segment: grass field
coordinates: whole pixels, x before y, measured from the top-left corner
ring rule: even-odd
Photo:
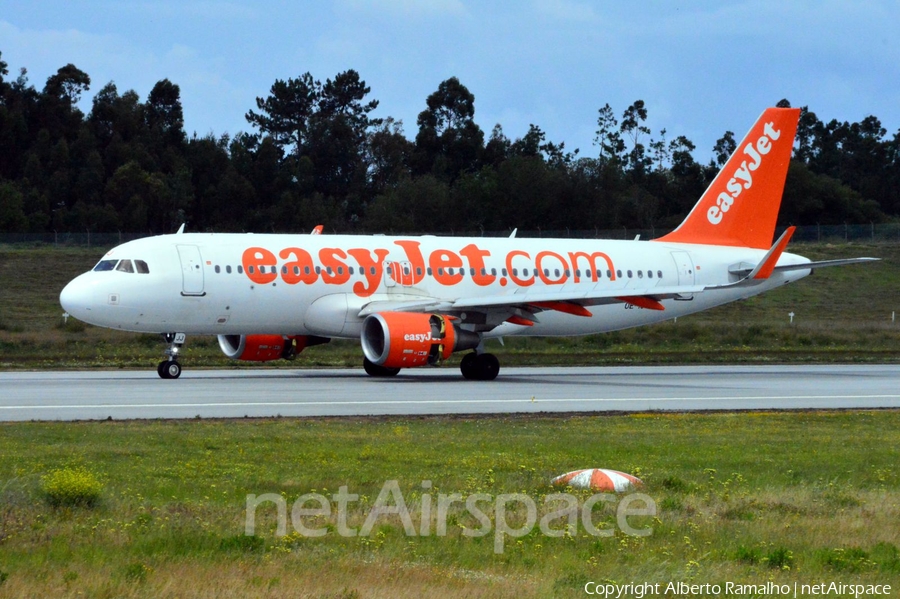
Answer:
[[[35,423],[0,425],[0,595],[7,597],[457,597],[578,597],[587,581],[739,583],[840,581],[867,584],[900,584],[900,466],[900,411],[722,414],[641,414],[626,416],[341,419],[136,422]],[[593,524],[616,532],[607,538],[589,535],[579,520],[576,534],[552,539],[535,531],[520,538],[505,538],[505,552],[494,552],[494,534],[472,539],[461,531],[480,527],[470,512],[451,508],[446,536],[407,536],[398,517],[380,516],[369,536],[340,537],[335,516],[305,521],[328,531],[322,538],[305,538],[288,525],[287,536],[276,536],[275,507],[259,507],[256,536],[244,535],[246,494],[281,493],[289,504],[305,492],[333,496],[343,485],[361,498],[350,507],[347,526],[359,528],[386,480],[397,480],[418,531],[424,495],[525,493],[541,506],[553,475],[595,465],[640,475],[657,508],[656,516],[631,517],[633,527],[653,530],[648,537],[629,536],[616,528],[613,510],[602,503],[593,510]],[[47,495],[45,476],[61,467],[92,474],[103,487],[90,504],[62,505]],[[523,526],[521,510],[512,509],[512,526]]]
[[[900,310],[900,246],[893,244],[793,245],[789,250],[816,259],[863,256],[884,258],[877,264],[823,269],[795,284],[745,301],[662,324],[613,333],[575,338],[531,339],[507,339],[504,347],[493,341],[491,349],[505,365],[761,362],[895,362],[900,354],[900,322],[892,322],[892,314]],[[104,250],[77,248],[5,248],[0,250],[0,369],[102,367],[153,368],[161,358],[164,347],[159,337],[109,331],[70,320],[64,326],[58,299],[60,289],[76,275],[91,268]],[[291,363],[275,362],[263,367],[360,367],[361,353],[358,341],[337,341],[309,349]],[[213,337],[190,337],[182,355],[186,367],[248,367],[226,360]],[[788,313],[795,313],[794,324],[790,326]]]

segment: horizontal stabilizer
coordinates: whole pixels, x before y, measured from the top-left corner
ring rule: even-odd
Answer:
[[[783,272],[801,270],[814,270],[819,268],[869,263],[879,261],[882,259],[871,257],[858,257],[860,258],[839,259],[808,262],[775,266],[773,272]],[[751,273],[752,269],[748,267],[742,268],[729,269],[730,273],[740,276],[745,277]]]

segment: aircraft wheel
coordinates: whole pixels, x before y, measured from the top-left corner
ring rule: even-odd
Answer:
[[[364,363],[363,363],[365,371],[368,375],[375,377],[390,377],[395,376],[400,372],[401,368],[390,368],[377,365],[372,362],[367,358],[364,358]]]
[[[482,354],[470,353],[462,358],[460,365],[460,369],[463,376],[468,380],[479,380],[486,381],[495,379],[499,372],[499,360],[492,354],[486,353]]]
[[[159,362],[157,371],[160,377],[164,379],[176,379],[180,377],[182,369],[179,363],[173,360]]]
[[[477,355],[477,360],[478,380],[488,381],[496,379],[499,373],[500,364],[495,355],[487,353]]]
[[[477,363],[477,354],[473,352],[465,355],[460,362],[460,370],[464,378],[468,380],[478,380]]]

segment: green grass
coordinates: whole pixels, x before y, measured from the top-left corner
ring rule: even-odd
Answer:
[[[649,582],[816,582],[834,580],[883,584],[900,582],[900,472],[895,455],[900,440],[900,411],[722,414],[638,414],[630,416],[423,418],[46,423],[0,425],[0,570],[8,575],[0,590],[3,596],[196,597],[417,597],[427,588],[432,596],[506,597],[578,597],[586,581]],[[315,525],[329,527],[325,537],[275,536],[275,510],[260,507],[256,537],[244,536],[246,494],[279,493],[289,502],[306,493],[335,494],[342,485],[363,498],[350,512],[348,526],[359,527],[385,481],[397,480],[418,527],[422,494],[457,493],[527,493],[541,506],[552,477],[573,469],[598,465],[640,475],[658,508],[657,517],[632,517],[633,526],[653,528],[650,536],[591,537],[579,523],[578,535],[552,539],[536,532],[506,541],[505,553],[493,552],[494,537],[466,538],[460,526],[479,527],[469,514],[451,511],[447,535],[407,537],[397,517],[381,517],[369,537],[341,538],[334,518],[320,518]],[[41,479],[57,469],[91,472],[103,486],[94,507],[53,505],[41,491]],[[599,511],[594,515],[610,526],[615,514]]]
[[[790,250],[817,260],[867,255],[884,258],[877,264],[822,269],[798,283],[740,302],[661,324],[607,334],[573,338],[528,339],[508,338],[503,346],[491,341],[491,349],[506,367],[516,365],[756,362],[896,362],[900,345],[900,322],[891,322],[892,313],[900,311],[900,246],[893,244],[793,245]],[[0,248],[0,255],[0,369],[31,368],[152,368],[162,358],[163,344],[158,336],[117,332],[86,325],[72,319],[64,326],[57,294],[76,275],[91,268],[103,251],[79,248]],[[277,361],[263,367],[359,367],[362,354],[357,341],[335,341],[305,351],[293,362]],[[257,364],[238,364],[224,358],[214,337],[190,337],[182,355],[186,367],[261,367]],[[795,312],[794,325],[789,325],[789,312]]]

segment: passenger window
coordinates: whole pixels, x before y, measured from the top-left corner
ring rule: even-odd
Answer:
[[[121,260],[117,266],[116,270],[121,272],[132,273],[134,272],[133,264],[132,264],[131,260]]]
[[[558,269],[554,269],[554,276],[558,278],[560,275],[560,270]]]
[[[370,273],[371,275],[375,275],[376,273],[376,269],[373,265],[373,267],[370,267]]]
[[[616,274],[617,278],[622,278],[622,272],[620,269],[616,271]]]
[[[295,276],[299,276],[300,274],[300,267],[296,265],[293,268],[293,272]]]
[[[581,277],[581,273],[580,269],[576,269],[575,272],[576,279]]]
[[[215,265],[214,269],[217,274],[218,274],[222,271],[221,270],[219,265]]]
[[[658,271],[657,272],[657,277],[661,279],[663,276],[662,271],[660,270]]]
[[[637,272],[638,278],[643,278],[643,274],[642,270],[638,270]]]
[[[239,274],[243,274],[243,269],[242,265],[238,265],[237,268],[237,273]]]
[[[422,276],[423,272],[421,267],[417,267],[416,270],[416,275],[418,276]]]
[[[254,266],[253,265],[249,265],[247,270],[248,274],[254,274],[255,270]]]
[[[282,265],[282,274],[284,275],[288,274],[288,268],[285,264],[283,267]]]
[[[337,272],[338,275],[343,275],[343,267],[338,267]]]
[[[632,278],[633,276],[633,274],[631,270],[628,270],[627,273],[628,278]]]
[[[491,274],[492,276],[496,276],[497,272],[495,268],[492,268],[491,270]]]
[[[508,275],[507,269],[505,268],[504,267],[501,271],[502,276],[505,277]]]
[[[118,260],[102,260],[94,267],[93,271],[98,272],[110,271],[115,269]]]
[[[353,275],[355,274],[354,267],[350,266],[349,268],[348,266],[348,274],[352,276]]]
[[[232,272],[232,268],[230,265],[226,265],[226,272],[227,274],[231,274]]]
[[[308,276],[311,272],[310,268],[307,264],[307,266],[304,266],[304,273]]]
[[[612,277],[612,271],[608,269],[607,268],[606,275],[608,276],[606,277],[611,279]]]
[[[648,278],[653,278],[653,272],[648,270],[648,274],[647,272]]]
[[[602,278],[602,271],[598,269],[598,270],[595,271],[596,277],[598,280]]]
[[[136,260],[134,261],[137,273],[142,274],[149,274],[149,268],[146,262],[142,260]]]

